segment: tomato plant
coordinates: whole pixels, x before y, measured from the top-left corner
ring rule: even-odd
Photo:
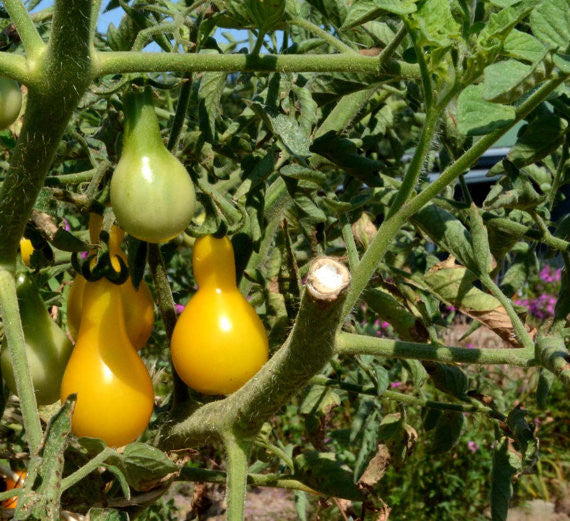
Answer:
[[[377,521],[408,507],[427,518],[473,517],[476,505],[489,504],[492,521],[505,521],[510,506],[539,493],[547,500],[562,499],[566,465],[562,448],[568,436],[562,388],[570,388],[568,341],[570,303],[569,150],[570,8],[566,0],[476,0],[467,3],[442,0],[200,0],[196,2],[57,0],[45,8],[33,0],[4,0],[0,20],[0,72],[15,99],[24,94],[24,111],[12,103],[0,140],[0,297],[3,385],[0,432],[6,468],[26,467],[29,478],[18,497],[14,518],[58,520],[63,514],[120,519],[157,515],[158,500],[174,482],[226,482],[227,520],[242,521],[248,484],[293,489],[299,519],[311,516]],[[548,316],[530,318],[516,295],[538,278],[539,260],[560,269],[560,284],[548,289]],[[54,328],[67,319],[66,334],[77,340],[62,377],[63,362],[52,363]],[[445,500],[477,480],[461,513],[461,500]],[[20,276],[34,282],[36,296],[21,297]],[[103,9],[118,20],[107,28],[100,22]],[[476,450],[487,452],[475,481]],[[197,510],[209,488],[194,488]],[[22,237],[31,238],[36,252],[28,258]],[[198,510],[178,517],[204,516]],[[160,314],[153,328],[155,301]]]

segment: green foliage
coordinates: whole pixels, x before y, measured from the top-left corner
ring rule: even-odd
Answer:
[[[157,401],[151,424],[140,440],[112,453],[96,438],[69,443],[71,405],[38,410],[32,399],[2,399],[1,436],[9,467],[29,451],[28,479],[14,518],[58,519],[61,508],[90,515],[90,519],[176,519],[173,500],[160,498],[189,462],[204,471],[204,479],[220,482],[222,453],[209,442],[233,437],[243,423],[266,424],[256,439],[249,481],[294,488],[298,519],[309,519],[314,505],[309,492],[352,500],[353,518],[374,519],[386,501],[396,519],[480,519],[488,506],[493,520],[505,520],[510,503],[554,486],[553,475],[564,476],[567,402],[560,382],[570,382],[563,347],[550,350],[534,340],[544,334],[562,347],[568,331],[568,273],[537,267],[541,256],[568,267],[568,161],[570,5],[564,0],[479,0],[470,3],[439,0],[217,0],[205,3],[135,0],[110,2],[106,9],[121,13],[120,23],[92,36],[87,13],[93,2],[82,0],[35,13],[31,23],[16,0],[8,0],[0,14],[1,73],[27,84],[25,120],[0,133],[0,300],[4,333],[17,357],[20,340],[17,305],[9,293],[17,243],[24,231],[35,247],[30,268],[60,325],[66,324],[68,285],[74,275],[69,253],[87,249],[87,213],[108,205],[110,179],[123,151],[124,93],[151,86],[162,138],[185,167],[196,189],[199,207],[185,233],[159,247],[128,237],[126,244],[130,274],[136,286],[144,279],[157,297],[160,313],[152,338],[141,354],[153,372]],[[315,256],[350,259],[353,285],[326,346],[309,337],[297,352],[317,346],[322,354],[332,347],[335,329],[355,333],[354,357],[336,353],[312,380],[302,377],[301,362],[282,356],[264,390],[252,383],[222,404],[220,417],[197,421],[201,410],[223,399],[190,393],[173,378],[167,347],[176,316],[197,288],[189,266],[194,239],[212,233],[230,235],[235,249],[238,284],[264,322],[275,359],[290,349],[290,329],[320,325],[336,304],[320,303],[313,317],[299,311],[304,279]],[[496,141],[514,128],[508,154],[490,167],[492,188],[481,197],[462,177]],[[237,472],[229,463],[229,521],[239,520],[246,464]],[[522,365],[524,374],[474,369],[483,362]],[[486,350],[484,328],[511,349]],[[65,492],[61,484],[81,468],[86,473]],[[16,379],[26,386],[27,364],[18,363]],[[38,35],[51,38],[48,52],[37,51]],[[174,431],[178,452],[161,450]],[[40,418],[51,421],[43,442]],[[150,41],[159,53],[139,53]],[[250,403],[264,404],[244,419]],[[461,339],[450,340],[449,333],[462,328]],[[547,445],[547,458],[537,450]]]

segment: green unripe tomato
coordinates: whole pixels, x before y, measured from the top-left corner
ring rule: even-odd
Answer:
[[[122,155],[113,175],[111,183],[111,203],[119,224],[129,234],[141,240],[156,243],[168,241],[184,231],[193,217],[195,208],[195,194],[192,182],[183,164],[167,150],[162,141],[157,118],[153,108],[151,91],[147,89],[143,92],[132,93],[127,96],[124,103],[125,118],[125,131]]]
[[[17,118],[20,112],[22,104],[22,95],[18,83],[8,78],[0,77],[0,130],[8,128]]]
[[[50,317],[34,283],[27,273],[18,274],[16,281],[18,300],[25,343],[26,355],[37,401],[41,405],[46,405],[58,400],[63,376],[67,362],[71,354],[73,347],[66,335]],[[2,376],[11,391],[17,395],[16,384],[7,342],[4,336],[0,358]]]

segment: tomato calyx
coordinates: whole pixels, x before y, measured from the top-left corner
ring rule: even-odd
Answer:
[[[127,265],[121,256],[117,255],[111,256],[108,250],[103,252],[91,254],[82,259],[78,253],[74,253],[71,258],[71,262],[74,269],[88,281],[93,282],[100,280],[104,277],[114,284],[121,285],[126,282],[129,276],[129,270]],[[115,270],[114,261],[120,266],[119,271]]]

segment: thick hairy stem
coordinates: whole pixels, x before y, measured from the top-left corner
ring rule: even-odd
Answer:
[[[75,0],[71,2],[58,2],[55,7],[52,37],[48,46],[48,51],[35,68],[34,78],[30,84],[28,100],[23,126],[10,163],[10,170],[0,190],[0,265],[14,265],[18,244],[33,206],[71,115],[84,91],[91,81],[89,48],[78,44],[78,38],[88,42],[89,26],[88,14],[91,4],[89,0]],[[77,22],[70,27],[66,16]]]
[[[562,382],[567,389],[570,389],[570,353],[566,347],[563,338],[559,337],[546,336],[538,338],[536,344],[537,358],[542,365],[556,375]]]
[[[205,71],[236,72],[240,71],[249,72],[359,72],[376,73],[379,77],[394,78],[419,78],[419,69],[417,65],[394,60],[390,60],[381,65],[376,57],[368,57],[350,53],[314,55],[263,55],[259,56],[238,54],[188,54],[133,52],[105,52],[95,54],[97,75],[143,72],[192,72]]]
[[[32,453],[39,448],[42,437],[42,431],[33,384],[30,374],[26,354],[24,335],[20,319],[17,295],[13,273],[0,267],[0,309],[12,364],[16,386],[21,405],[21,410],[29,448]]]
[[[351,277],[345,266],[331,259],[324,257],[315,260],[311,265],[295,326],[286,342],[251,380],[240,389],[225,399],[204,405],[181,421],[165,425],[160,434],[159,442],[162,447],[171,449],[190,446],[194,443],[201,442],[208,436],[219,438],[228,431],[242,438],[251,438],[255,436],[265,421],[300,389],[320,370],[333,354],[335,331],[341,318],[341,311]]]
[[[32,57],[45,45],[40,36],[22,0],[4,0],[3,4],[16,28],[26,51],[28,57]]]
[[[406,359],[413,359],[446,363],[487,364],[507,364],[526,367],[537,365],[534,355],[529,354],[527,349],[475,349],[455,347],[444,347],[412,342],[406,342],[397,340],[359,335],[342,332],[337,335],[336,342],[336,350],[338,354],[350,355],[365,354],[384,357]]]
[[[244,517],[244,513],[248,467],[248,459],[251,446],[251,442],[242,440],[230,434],[224,434],[223,439],[226,452],[227,469],[226,492],[227,510],[226,517],[227,521],[243,521]]]

